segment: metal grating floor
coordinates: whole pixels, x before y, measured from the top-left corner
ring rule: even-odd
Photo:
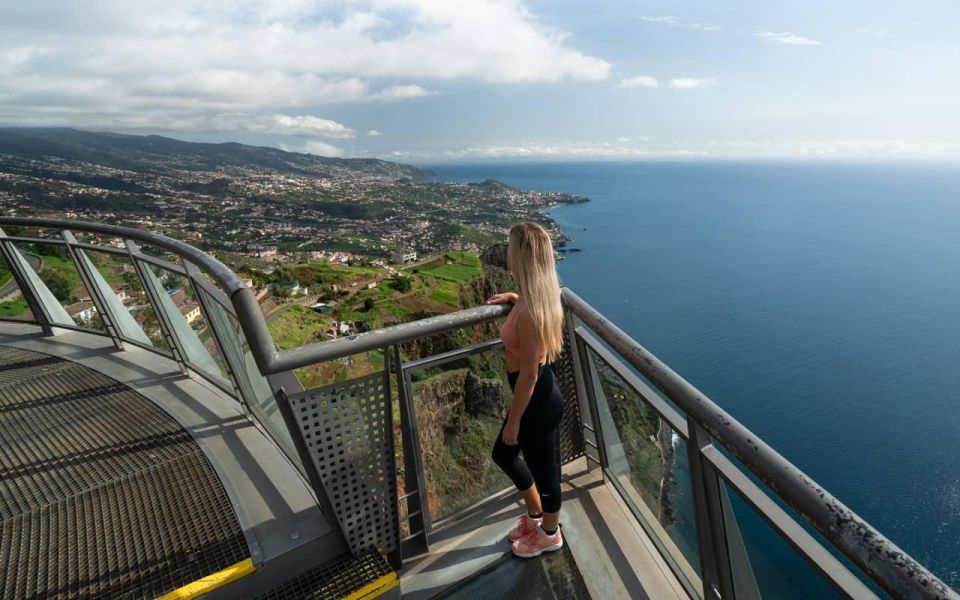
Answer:
[[[152,598],[245,559],[248,554],[245,539],[224,490],[207,458],[182,427],[154,404],[131,389],[92,370],[56,357],[0,346],[0,598]]]
[[[507,555],[482,571],[449,590],[440,593],[436,598],[447,600],[489,600],[493,598],[507,600],[590,600],[590,595],[568,546],[561,550],[532,559],[523,559]]]
[[[330,600],[349,597],[365,586],[394,571],[380,551],[370,551],[355,558],[348,556],[335,559],[277,586],[269,592],[261,596],[256,600]]]

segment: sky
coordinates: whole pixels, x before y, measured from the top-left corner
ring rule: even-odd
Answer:
[[[960,159],[960,1],[948,0],[922,2],[821,0],[788,3],[752,0],[649,1],[591,0],[94,0],[35,0],[0,3],[0,126],[64,126],[125,133],[151,133],[198,141],[238,141],[330,156],[373,156],[414,163],[497,160],[772,159]]]

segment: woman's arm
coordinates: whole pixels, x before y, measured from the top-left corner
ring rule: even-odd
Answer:
[[[514,292],[506,292],[504,293],[496,294],[488,299],[485,304],[498,304],[511,303],[515,304],[519,298],[518,294]]]
[[[507,445],[514,445],[518,443],[519,426],[521,418],[529,403],[539,375],[539,337],[528,312],[521,308],[514,322],[516,327],[520,344],[518,356],[519,362],[519,373],[514,389],[514,393],[502,439]]]

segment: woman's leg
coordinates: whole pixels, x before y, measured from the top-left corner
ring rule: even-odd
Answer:
[[[511,478],[524,500],[529,515],[539,515],[542,511],[540,495],[529,468],[524,460],[520,458],[521,445],[510,446],[504,443],[502,439],[503,426],[502,426],[495,443],[492,454],[493,461]]]
[[[556,464],[556,428],[544,435],[534,436],[521,440],[524,458],[535,482],[535,487],[539,493],[539,498],[544,520],[542,526],[546,531],[551,532],[555,531],[558,525],[561,505],[561,490],[559,474]]]
[[[556,461],[558,430],[563,411],[563,400],[551,368],[546,366],[541,371],[531,404],[536,406],[535,412],[525,415],[526,423],[521,422],[520,445],[526,462],[538,489],[544,517],[542,527],[549,532],[555,532],[558,526],[561,501],[560,476]]]

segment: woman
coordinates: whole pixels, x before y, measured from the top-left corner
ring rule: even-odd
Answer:
[[[508,246],[508,264],[520,293],[502,293],[489,298],[488,305],[512,302],[514,306],[500,332],[505,350],[508,378],[514,394],[509,411],[493,450],[493,460],[513,480],[528,509],[508,535],[514,555],[527,558],[563,548],[563,541],[559,526],[561,499],[559,473],[555,460],[558,427],[563,413],[562,398],[549,363],[555,361],[562,348],[563,312],[551,241],[545,230],[535,223],[522,223],[511,227]]]

